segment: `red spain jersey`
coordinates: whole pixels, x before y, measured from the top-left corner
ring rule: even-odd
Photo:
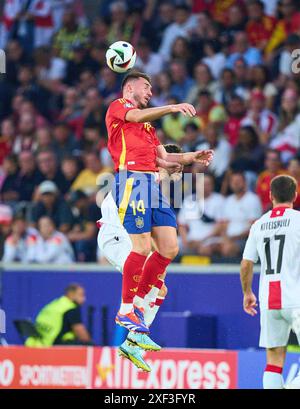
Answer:
[[[129,100],[121,98],[112,102],[109,107],[106,116],[106,125],[108,133],[108,149],[112,157],[116,171],[126,169],[132,171],[150,171],[154,172],[158,171],[156,163],[157,154],[156,147],[161,144],[156,135],[155,128],[149,122],[141,123],[129,122],[125,120],[125,116],[128,111],[137,108]]]

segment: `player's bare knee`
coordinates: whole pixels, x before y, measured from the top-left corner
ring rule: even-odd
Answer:
[[[167,258],[171,259],[172,260],[176,257],[179,251],[179,248],[177,244],[175,245],[169,246],[164,249],[163,250],[160,254]]]

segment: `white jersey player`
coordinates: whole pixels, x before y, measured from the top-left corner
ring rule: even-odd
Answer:
[[[257,313],[256,309],[257,301],[252,291],[253,265],[259,258],[261,263],[261,270],[259,288],[260,320],[261,328],[259,345],[267,350],[267,364],[263,378],[263,389],[284,389],[282,373],[290,331],[294,331],[300,344],[300,213],[292,208],[297,195],[297,181],[290,176],[284,175],[275,178],[271,181],[270,195],[273,205],[273,209],[266,213],[252,225],[245,247],[241,267],[241,280],[244,297],[243,305],[245,312],[253,316]],[[288,387],[293,388],[300,388],[300,377],[296,377]]]
[[[102,255],[119,271],[122,272],[124,264],[128,256],[132,249],[132,245],[130,237],[120,220],[117,207],[111,192],[110,192],[102,202],[101,207],[102,218],[97,223],[99,228],[98,239],[98,246]],[[161,277],[162,287],[153,287],[146,297],[147,299],[147,303],[145,307],[145,322],[150,326],[154,319],[162,302],[166,296],[167,292],[167,288],[163,281],[164,277]]]

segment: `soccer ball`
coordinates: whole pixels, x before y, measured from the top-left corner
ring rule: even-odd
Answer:
[[[133,67],[135,63],[136,59],[136,52],[134,48],[130,43],[123,41],[117,41],[111,45],[108,49],[106,53],[106,62],[110,69],[118,73],[124,73]]]

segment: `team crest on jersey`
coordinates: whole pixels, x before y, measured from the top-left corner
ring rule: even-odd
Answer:
[[[126,103],[125,105],[124,103],[124,107],[129,108],[134,107],[134,105],[130,103]]]
[[[140,217],[135,218],[135,222],[136,226],[138,229],[142,229],[144,226],[144,220],[143,218],[139,216]]]

